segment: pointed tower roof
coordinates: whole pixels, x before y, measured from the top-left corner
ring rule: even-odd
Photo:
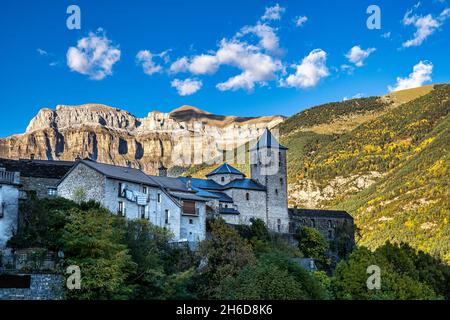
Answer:
[[[206,175],[208,177],[217,174],[237,174],[245,176],[242,172],[237,169],[226,163],[223,164]]]
[[[271,148],[283,150],[287,150],[288,148],[280,144],[270,131],[270,130],[266,128],[264,132],[259,139],[257,143],[255,148],[251,149],[253,150],[257,150],[263,148]]]

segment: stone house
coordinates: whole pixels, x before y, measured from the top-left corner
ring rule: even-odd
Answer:
[[[172,232],[174,241],[186,241],[193,243],[204,240],[206,232],[206,199],[197,195],[195,190],[191,189],[179,180],[174,178],[148,176],[140,170],[132,168],[99,163],[88,159],[78,161],[67,174],[63,177],[58,185],[58,196],[77,201],[95,200],[111,211],[130,219],[146,219],[155,225],[166,228]]]
[[[71,169],[75,162],[69,161],[42,160],[28,159],[23,159],[17,160],[0,158],[0,166],[11,172],[20,172],[21,183],[20,190],[20,198],[24,199],[33,195],[37,196],[39,198],[50,198],[56,196],[57,186],[63,176]]]
[[[294,234],[300,226],[306,226],[314,228],[320,232],[324,238],[330,241],[335,240],[339,232],[346,233],[350,238],[349,245],[354,244],[354,237],[353,233],[354,229],[354,221],[352,216],[345,211],[327,210],[304,209],[296,208],[290,208],[289,211],[290,220],[289,233]]]
[[[5,249],[7,240],[12,236],[13,231],[17,228],[18,216],[19,188],[20,186],[20,176],[18,172],[11,172],[0,166],[0,251]]]

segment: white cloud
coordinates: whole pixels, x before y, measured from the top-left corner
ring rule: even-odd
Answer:
[[[444,9],[437,18],[434,17],[430,14],[423,16],[413,14],[413,9],[407,11],[403,19],[403,23],[405,26],[412,25],[416,28],[416,30],[412,39],[406,41],[401,45],[404,47],[420,46],[427,38],[435,32],[438,28],[442,26],[445,21],[450,15],[450,8]],[[416,6],[413,8],[417,8],[417,4]]]
[[[276,53],[281,53],[281,49],[279,47],[279,39],[275,32],[273,28],[265,24],[258,23],[257,25],[253,26],[247,26],[241,29],[240,33],[238,33],[236,37],[239,38],[247,34],[251,33],[255,35],[260,38],[259,46],[269,51]]]
[[[352,99],[357,99],[362,98],[366,95],[363,93],[358,93],[349,98],[348,97],[344,97],[343,100],[344,101],[346,101]]]
[[[299,27],[303,26],[308,20],[309,19],[305,16],[299,16],[294,19],[294,21],[296,26]]]
[[[352,47],[346,55],[347,59],[358,67],[362,67],[365,59],[369,57],[369,55],[375,51],[377,49],[373,48],[369,48],[365,50],[363,49],[358,45],[353,47]]]
[[[100,28],[97,33],[90,32],[88,36],[79,40],[76,47],[70,47],[67,52],[66,56],[67,60],[67,64],[71,70],[88,76],[94,80],[99,80],[103,79],[107,76],[112,75],[112,69],[114,64],[120,60],[121,52],[118,47],[112,44],[112,41],[107,38]]]
[[[173,73],[176,73],[188,71],[189,63],[189,61],[187,57],[184,57],[180,58],[171,64],[169,71]]]
[[[285,8],[281,7],[278,3],[274,6],[270,7],[266,7],[264,15],[260,19],[264,21],[269,20],[279,20],[281,19],[281,15],[285,12]]]
[[[413,72],[409,74],[409,76],[405,78],[397,77],[397,82],[394,87],[390,86],[388,88],[390,92],[395,91],[418,87],[423,85],[424,83],[432,80],[431,75],[432,75],[433,65],[430,61],[421,61],[413,67]]]
[[[196,74],[213,74],[218,70],[219,66],[219,62],[216,56],[207,54],[203,54],[194,57],[188,67],[188,69],[191,73]]]
[[[38,47],[37,51],[39,55],[44,56],[48,55],[48,52],[46,50],[39,48]]]
[[[389,39],[391,36],[391,32],[385,32],[387,33],[383,33],[381,36],[382,38]]]
[[[300,88],[305,88],[312,87],[316,86],[321,79],[328,76],[329,72],[326,63],[327,53],[321,49],[316,49],[309,52],[308,56],[304,57],[301,63],[297,65],[292,65],[296,70],[295,74],[289,75],[286,79],[281,81],[281,86]]]
[[[217,52],[216,55],[221,64],[233,66],[238,68],[243,72],[240,74],[230,78],[226,81],[218,84],[216,87],[221,91],[243,89],[250,91],[253,90],[256,84],[264,85],[267,81],[276,79],[276,73],[282,69],[281,61],[261,52],[259,48],[245,43],[234,40],[230,41],[223,39],[220,44],[220,48]]]
[[[184,80],[175,79],[171,82],[171,86],[177,89],[179,95],[184,96],[191,95],[201,89],[202,85],[202,81],[196,79],[188,78]]]
[[[163,66],[160,64],[158,64],[153,60],[158,59],[162,60],[166,62],[168,58],[168,52],[166,51],[163,52],[158,54],[154,54],[147,50],[142,50],[137,53],[136,57],[136,61],[137,63],[142,65],[143,70],[145,74],[150,75],[163,71]]]

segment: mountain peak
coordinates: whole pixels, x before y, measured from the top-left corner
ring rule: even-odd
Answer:
[[[186,113],[194,113],[206,115],[211,115],[211,113],[203,110],[196,107],[187,105],[184,105],[171,111],[170,114],[176,114],[181,112]]]

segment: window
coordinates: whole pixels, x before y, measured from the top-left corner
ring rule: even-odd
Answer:
[[[225,181],[225,177],[221,177],[221,182],[224,182]]]
[[[57,189],[52,187],[51,187],[47,189],[48,196],[53,197],[57,195]]]
[[[283,178],[280,178],[280,185],[283,185]]]
[[[315,220],[313,219],[311,219],[311,226],[313,227],[317,226],[315,224]]]
[[[333,235],[333,234],[332,230],[328,230],[328,239],[332,239]]]
[[[141,219],[145,219],[146,206],[141,205],[140,207],[139,205],[139,211]]]
[[[332,228],[332,221],[330,220],[328,220],[328,228]]]
[[[278,232],[281,232],[281,219],[277,219],[277,226]]]
[[[193,225],[191,224],[193,224],[193,219],[189,219],[189,224]]]
[[[246,196],[246,200],[249,201],[250,199],[250,195],[247,191]]]
[[[275,189],[275,193],[278,197],[278,189]]]
[[[118,214],[124,216],[125,216],[125,207],[124,202],[120,201],[118,203]]]
[[[124,184],[120,183],[118,185],[118,197],[124,197],[123,190],[123,185]]]
[[[161,195],[159,192],[157,195],[157,202],[160,203],[161,203]]]
[[[2,202],[0,205],[0,218],[3,218],[4,217],[4,213],[6,205],[5,202]]]
[[[183,213],[185,214],[196,215],[196,211],[195,202],[193,201],[183,201]]]
[[[143,186],[142,191],[145,195],[146,194],[148,193],[148,190],[146,186]]]
[[[165,211],[165,224],[169,224],[170,216],[170,212],[167,208]]]

